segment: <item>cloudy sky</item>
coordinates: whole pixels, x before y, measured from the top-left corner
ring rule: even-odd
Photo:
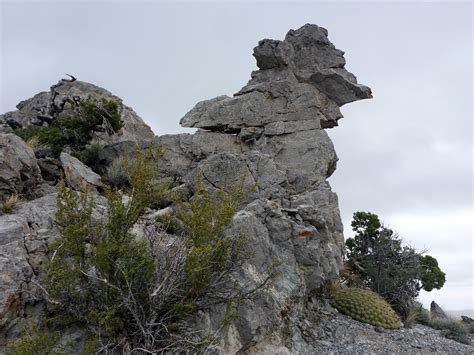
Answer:
[[[179,119],[200,100],[236,92],[250,79],[250,72],[256,68],[251,49],[263,38],[283,39],[289,28],[296,29],[306,23],[315,23],[328,29],[330,41],[346,52],[347,68],[357,76],[360,82],[373,88],[374,99],[346,105],[342,109],[345,117],[337,128],[329,130],[340,159],[337,170],[329,181],[338,194],[347,237],[351,236],[350,221],[353,211],[363,210],[375,213],[415,248],[424,249],[437,258],[448,279],[443,290],[420,294],[426,306],[433,299],[449,310],[474,309],[473,242],[473,122],[472,97],[473,7],[471,2],[257,2],[253,1],[201,3],[192,2],[114,1],[0,1],[1,44],[0,67],[1,96],[0,112],[13,110],[18,102],[48,88],[67,73],[106,88],[120,97],[151,125],[157,135],[189,131],[179,127]]]

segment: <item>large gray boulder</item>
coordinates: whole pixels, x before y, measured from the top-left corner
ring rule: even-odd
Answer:
[[[25,193],[29,193],[41,180],[41,174],[33,150],[20,138],[13,134],[4,134],[0,133],[0,200],[9,195],[16,193],[20,194]]]
[[[84,187],[87,186],[94,188],[99,188],[103,186],[100,175],[94,172],[88,167],[76,158],[64,152],[60,153],[60,160],[62,167],[68,178],[71,185],[75,190],[79,190]]]
[[[50,91],[46,92],[42,92],[27,100],[21,101],[17,106],[17,111],[8,112],[0,116],[0,132],[31,126],[42,126],[48,124],[58,116],[70,114],[75,106],[81,101],[92,100],[100,101],[102,99],[111,100],[117,103],[123,126],[119,131],[112,135],[109,135],[105,133],[97,132],[95,141],[102,144],[107,144],[122,141],[134,141],[151,140],[154,138],[154,134],[148,125],[136,114],[134,110],[123,103],[122,99],[114,95],[108,91],[95,85],[77,80],[68,80],[62,79],[56,84],[51,86]]]
[[[442,308],[434,301],[432,301],[430,305],[430,315],[431,319],[436,320],[434,319],[446,320],[449,318],[448,317]]]
[[[0,215],[0,354],[7,342],[15,339],[21,335],[22,329],[22,322],[27,316],[30,320],[32,308],[38,316],[44,316],[43,304],[44,294],[38,286],[41,282],[41,278],[48,264],[48,255],[51,251],[49,246],[57,239],[58,235],[54,220],[54,216],[57,210],[56,193],[50,193],[40,198],[22,203],[13,214]],[[103,219],[106,203],[104,196],[94,195],[95,206],[92,215],[93,223],[98,223]]]

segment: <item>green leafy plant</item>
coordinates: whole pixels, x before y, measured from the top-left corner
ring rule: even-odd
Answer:
[[[26,141],[34,140],[36,145],[43,145],[50,148],[55,156],[59,155],[67,145],[76,156],[83,156],[86,158],[90,157],[87,146],[91,141],[95,132],[106,130],[110,134],[117,132],[122,126],[118,104],[110,100],[103,99],[101,100],[90,100],[82,101],[73,107],[73,111],[70,116],[60,115],[54,118],[49,126],[45,127],[41,126],[29,126],[24,128],[16,129],[15,133]]]
[[[359,321],[383,328],[394,329],[400,328],[401,324],[400,319],[393,309],[390,306],[381,296],[369,290],[354,288],[340,289],[334,296],[331,301],[334,307],[343,313]]]
[[[214,280],[228,280],[231,271],[236,269],[246,259],[245,236],[235,236],[229,237],[225,235],[224,231],[231,221],[233,216],[250,192],[244,188],[245,176],[241,179],[239,183],[229,188],[229,191],[217,190],[210,192],[204,187],[201,175],[196,181],[195,194],[189,203],[178,203],[177,218],[182,221],[188,240],[190,252],[185,264],[186,280],[186,300],[193,300],[216,287],[221,287],[225,282],[220,285],[212,285]]]
[[[86,144],[83,149],[77,152],[73,153],[73,157],[74,156],[80,160],[85,164],[89,166],[94,168],[97,163],[99,155],[99,153],[102,148],[101,144],[95,143],[93,144]]]
[[[56,347],[60,337],[59,333],[55,332],[51,333],[40,329],[38,325],[31,324],[28,326],[24,326],[22,330],[22,335],[18,340],[8,344],[8,348],[5,354],[8,355],[43,355],[64,354],[66,353]]]
[[[436,259],[429,255],[420,256],[419,260],[420,262],[421,273],[420,277],[423,289],[427,291],[431,291],[434,289],[438,289],[442,288],[446,280],[444,271],[443,273],[438,265],[438,263]]]
[[[122,167],[129,185],[122,190],[105,189],[108,207],[103,221],[97,224],[93,222],[94,198],[90,191],[77,192],[69,187],[67,179],[60,182],[57,204],[58,210],[56,217],[60,236],[51,247],[50,269],[43,286],[57,319],[64,319],[66,314],[73,321],[86,326],[92,333],[105,335],[109,342],[101,347],[115,347],[119,343],[130,349],[144,349],[148,352],[199,352],[215,342],[216,334],[190,332],[187,323],[197,312],[222,303],[227,308],[220,329],[236,317],[232,310],[238,302],[265,286],[275,274],[270,270],[268,279],[251,289],[245,289],[233,278],[233,274],[248,258],[244,236],[228,236],[225,231],[246,193],[243,188],[243,182],[224,191],[208,192],[201,182],[197,183],[194,196],[189,200],[175,196],[178,222],[182,225],[184,235],[172,236],[159,233],[163,228],[148,219],[142,235],[135,235],[131,230],[142,218],[150,205],[167,194],[166,184],[157,183],[158,159],[160,152],[152,148],[144,152],[139,149],[133,160],[125,159]]]
[[[445,281],[445,274],[439,269],[436,259],[428,255],[424,256],[413,248],[402,244],[402,241],[396,233],[382,225],[377,215],[367,212],[356,212],[351,223],[355,236],[346,240],[347,258],[345,265],[351,282],[359,287],[366,287],[383,296],[389,303],[403,318],[407,317],[412,305],[422,288],[429,292],[434,288],[441,288]]]

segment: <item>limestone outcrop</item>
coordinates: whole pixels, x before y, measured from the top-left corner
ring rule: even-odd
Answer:
[[[223,351],[231,353],[245,349],[249,354],[262,348],[264,343],[272,338],[272,348],[281,352],[312,351],[311,346],[299,340],[298,349],[292,342],[302,337],[297,329],[282,331],[289,318],[284,315],[289,311],[304,318],[304,299],[320,290],[324,282],[337,277],[341,266],[344,247],[343,227],[341,222],[336,194],[331,189],[328,179],[334,171],[338,159],[331,141],[324,129],[334,127],[342,116],[338,107],[349,102],[372,97],[370,89],[357,83],[355,76],[345,70],[343,52],[335,48],[327,38],[327,30],[314,25],[306,25],[297,30],[289,32],[284,41],[264,40],[253,50],[260,70],[253,72],[250,82],[232,97],[222,96],[200,102],[182,118],[181,126],[200,128],[194,135],[187,134],[157,137],[157,142],[166,148],[161,166],[163,175],[172,176],[192,189],[197,170],[201,172],[208,189],[225,188],[225,184],[234,183],[242,176],[247,176],[247,185],[256,184],[256,190],[244,208],[234,218],[231,233],[245,235],[255,254],[254,260],[243,269],[241,277],[244,284],[255,284],[267,274],[273,257],[280,261],[279,274],[272,288],[240,306],[239,319],[229,330],[222,345]],[[209,329],[218,323],[215,315],[220,312],[210,312],[206,317]]]
[[[123,126],[119,131],[110,136],[108,134],[97,132],[94,140],[99,143],[111,143],[121,141],[132,141],[136,142],[144,140],[153,140],[154,134],[148,125],[129,107],[124,104],[121,99],[108,91],[95,85],[77,80],[74,78],[70,80],[62,79],[56,84],[51,86],[50,91],[46,92],[42,92],[29,99],[20,102],[17,106],[17,111],[8,112],[0,116],[0,132],[11,132],[16,129],[32,126],[47,126],[55,119],[60,116],[68,116],[81,101],[106,99],[117,103]]]
[[[269,136],[308,130],[334,127],[342,116],[339,107],[350,102],[371,97],[371,91],[368,87],[358,84],[355,76],[345,69],[344,52],[337,49],[327,38],[327,29],[308,24],[295,31],[289,31],[284,41],[270,40],[266,39],[259,42],[258,46],[254,48],[254,56],[260,69],[252,73],[252,79],[233,98],[221,96],[198,103],[180,122],[182,126],[238,133],[244,130],[243,137],[251,129],[257,139],[260,133]]]
[[[41,174],[33,150],[20,138],[13,134],[4,134],[0,133],[0,200],[12,194],[19,194],[24,193],[28,194],[41,180]]]
[[[297,30],[290,30],[283,41],[265,39],[253,50],[259,69],[253,73],[250,81],[232,97],[221,96],[199,103],[181,119],[181,126],[199,128],[195,134],[166,135],[155,137],[133,110],[121,104],[123,131],[102,141],[104,145],[98,156],[96,171],[103,174],[116,157],[133,152],[137,145],[147,147],[151,138],[165,149],[160,162],[160,174],[172,181],[175,186],[185,189],[192,195],[197,175],[201,172],[204,185],[209,189],[223,189],[245,177],[245,185],[256,187],[234,219],[228,231],[229,235],[245,235],[254,255],[236,276],[245,285],[257,285],[267,274],[277,260],[277,276],[272,285],[239,305],[238,319],[223,331],[218,351],[225,353],[312,353],[318,348],[305,337],[304,330],[295,324],[305,321],[308,310],[308,300],[318,294],[325,281],[336,278],[342,265],[344,246],[343,228],[339,212],[337,196],[331,189],[328,179],[335,170],[338,159],[331,140],[324,129],[334,127],[342,116],[339,107],[350,102],[371,97],[370,89],[357,83],[356,77],[346,70],[343,53],[328,40],[325,28],[307,24]],[[27,315],[27,307],[41,304],[40,296],[33,292],[21,293],[32,286],[41,271],[41,262],[46,256],[48,244],[55,238],[53,195],[48,193],[42,199],[28,202],[13,215],[0,215],[0,255],[2,262],[0,277],[0,312],[3,316],[0,326],[0,340],[15,336],[15,319]],[[121,103],[120,99],[105,90],[83,82],[62,80],[49,91],[18,104],[18,111],[0,116],[0,131],[44,123],[55,110],[65,110],[75,97],[111,97]],[[207,331],[216,331],[223,313],[220,305],[211,310],[200,313],[195,328]],[[57,162],[40,157],[38,149],[38,156],[45,179],[54,183],[57,175]],[[82,178],[97,186],[101,184],[97,176],[80,166]],[[71,158],[64,153],[59,158],[64,167]],[[28,152],[32,166],[39,171],[35,157]],[[37,210],[37,204],[50,207]]]

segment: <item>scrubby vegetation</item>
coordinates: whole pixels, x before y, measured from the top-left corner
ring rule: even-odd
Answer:
[[[0,210],[5,214],[12,213],[13,211],[20,201],[20,198],[18,194],[13,194],[9,196],[2,202]]]
[[[332,303],[337,310],[359,321],[387,329],[398,329],[401,325],[400,319],[393,309],[390,306],[381,296],[369,290],[354,288],[346,288],[335,292]]]
[[[349,286],[354,286],[367,288],[379,294],[405,319],[408,315],[418,294],[421,289],[428,291],[441,288],[445,281],[445,274],[441,271],[435,258],[428,255],[424,256],[413,248],[403,244],[399,236],[390,229],[382,225],[377,215],[367,212],[355,212],[351,225],[356,236],[346,239],[347,253],[344,277]]]
[[[273,269],[263,282],[251,288],[245,287],[234,277],[236,272],[251,256],[245,237],[240,235],[229,235],[224,232],[250,190],[244,188],[244,180],[223,190],[208,191],[198,176],[194,194],[190,199],[156,181],[159,151],[152,148],[144,152],[139,149],[131,164],[124,158],[122,169],[128,183],[120,189],[105,188],[108,210],[101,223],[97,223],[94,196],[89,190],[75,191],[70,187],[67,176],[59,184],[56,220],[61,235],[50,247],[51,251],[49,269],[41,286],[49,305],[49,324],[56,328],[60,324],[78,324],[92,335],[98,335],[96,351],[118,350],[156,353],[161,352],[202,352],[214,344],[220,330],[236,318],[235,307],[267,284],[274,276]],[[168,217],[180,225],[181,235],[168,235],[156,220],[147,220],[145,215],[148,207],[164,196],[175,202],[176,215]],[[190,321],[198,316],[198,312],[221,304],[225,313],[215,334],[190,329]],[[131,229],[140,221],[146,224],[141,233],[135,234]],[[23,337],[17,345],[26,341]]]
[[[97,147],[90,148],[86,147],[91,143],[94,133],[104,131],[111,133],[117,132],[122,126],[118,104],[111,100],[102,99],[101,101],[93,100],[81,101],[72,107],[71,115],[61,115],[53,119],[49,126],[31,126],[24,128],[16,129],[15,133],[33,146],[43,145],[49,147],[55,156],[59,156],[60,152],[67,146],[75,156],[81,159],[87,160],[91,158],[91,154]]]
[[[416,304],[410,312],[417,315],[415,320],[417,323],[425,325],[435,329],[441,330],[442,335],[450,339],[452,339],[465,344],[470,344],[470,340],[468,335],[470,330],[470,326],[474,325],[474,323],[468,324],[464,322],[458,320],[450,319],[432,319],[429,311],[423,308],[421,304]]]
[[[49,355],[65,353],[66,352],[61,352],[57,345],[60,338],[59,332],[52,333],[40,330],[39,326],[32,324],[27,326],[25,325],[22,330],[22,337],[15,343],[9,344],[9,348],[5,354],[6,355]]]

